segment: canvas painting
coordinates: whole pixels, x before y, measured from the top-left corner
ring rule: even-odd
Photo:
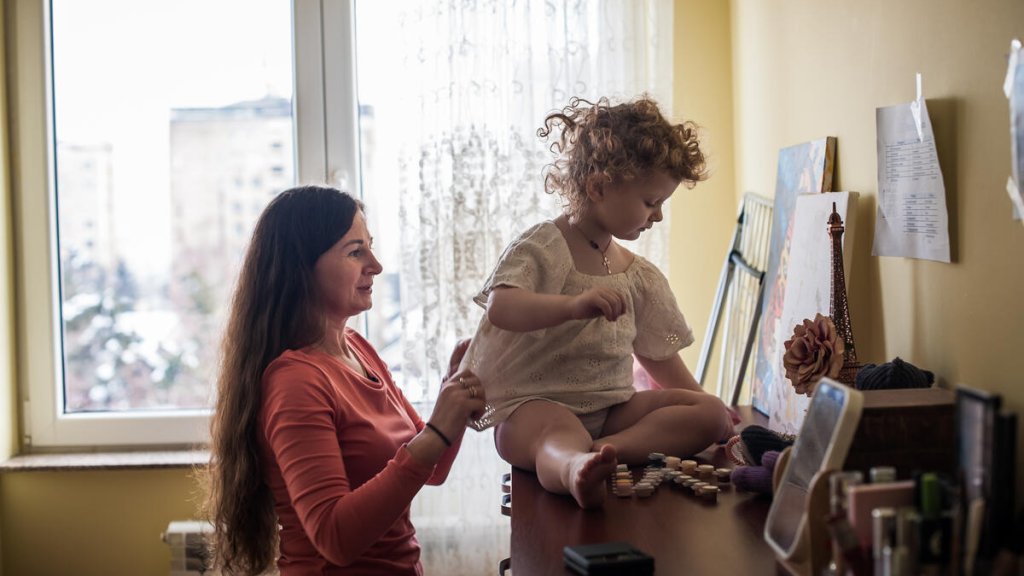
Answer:
[[[785,385],[784,374],[781,370],[782,341],[775,340],[782,314],[792,233],[793,216],[798,195],[831,192],[836,143],[832,136],[781,149],[779,153],[768,264],[764,281],[765,283],[752,383],[752,405],[764,414],[769,414],[768,398],[776,392],[775,386]]]
[[[853,221],[849,216],[855,213],[856,193],[834,192],[825,194],[802,195],[797,197],[794,212],[790,255],[783,308],[772,339],[779,343],[779,355],[776,368],[780,378],[778,385],[771,387],[767,402],[770,429],[789,434],[796,434],[802,425],[804,415],[810,403],[810,397],[796,394],[790,382],[786,377],[782,361],[785,341],[792,337],[795,326],[818,313],[829,316],[831,289],[831,238],[828,232],[828,222],[834,203],[846,229],[842,237],[845,273],[849,273],[850,251],[844,247],[852,246]]]

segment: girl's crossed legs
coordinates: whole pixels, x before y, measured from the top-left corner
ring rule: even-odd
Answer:
[[[610,445],[616,448],[619,461],[632,465],[646,464],[650,452],[660,452],[667,455],[690,456],[699,453],[715,442],[726,439],[732,435],[732,423],[725,406],[719,398],[710,394],[684,389],[657,389],[637,392],[629,401],[611,407],[600,438],[594,441],[592,450],[599,451],[602,447]]]
[[[520,406],[503,422],[496,426],[495,441],[499,454],[510,464],[522,469],[536,471],[539,483],[548,491],[561,494],[571,494],[582,508],[593,508],[603,504],[606,494],[606,480],[612,473],[617,463],[615,448],[609,445],[593,453],[593,439],[578,417],[565,407],[546,400],[530,400]]]
[[[696,454],[728,433],[724,405],[716,397],[700,392],[677,389],[639,391],[628,401],[611,408],[600,438],[594,440],[575,414],[559,404],[543,400],[531,400],[518,407],[495,431],[495,441],[499,453],[507,462],[519,468],[536,471],[539,481],[549,492],[572,495],[582,508],[600,507],[606,496],[606,482],[618,461],[630,464],[643,464],[652,450],[675,455]]]

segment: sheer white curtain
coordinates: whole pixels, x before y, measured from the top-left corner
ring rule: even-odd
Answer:
[[[372,119],[381,140],[386,132],[395,161],[391,178],[398,192],[393,205],[376,207],[399,213],[400,255],[401,379],[410,398],[434,398],[453,343],[472,335],[483,311],[472,302],[506,244],[526,227],[560,213],[560,198],[544,193],[542,168],[553,159],[546,143],[535,135],[545,116],[577,96],[593,101],[606,96],[614,102],[632,99],[643,93],[653,96],[671,118],[672,38],[672,0],[545,1],[541,0],[456,0],[445,2],[405,0],[382,3],[393,26],[387,75],[394,80],[390,90],[376,96]],[[496,455],[491,436],[470,431],[447,483],[439,488],[427,488],[413,504],[413,515],[422,545],[428,574],[491,574],[508,549],[508,519],[499,515],[499,477],[508,467]],[[664,268],[668,226],[664,223],[631,247]]]
[[[558,2],[535,0],[461,0],[441,3],[415,1],[395,4],[398,41],[402,58],[400,73],[407,87],[405,137],[400,148],[401,285],[403,349],[403,373],[410,379],[438,384],[416,376],[439,373],[455,340],[472,334],[482,312],[472,301],[507,243],[527,227],[560,212],[559,198],[543,192],[542,169],[553,157],[536,133],[547,113],[565,106],[571,97],[629,99],[645,92],[657,99],[665,112],[671,114],[672,0],[615,0]],[[668,227],[664,223],[634,248],[663,266]]]

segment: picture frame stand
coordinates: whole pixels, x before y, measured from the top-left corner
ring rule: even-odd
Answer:
[[[801,543],[789,558],[776,554],[777,563],[790,576],[812,576],[821,574],[831,559],[831,545],[826,523],[829,510],[829,478],[836,470],[820,470],[812,479],[807,497],[807,521],[800,537]]]

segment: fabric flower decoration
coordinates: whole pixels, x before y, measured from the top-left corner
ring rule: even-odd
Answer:
[[[793,337],[784,343],[785,351],[783,358],[786,376],[791,382],[797,394],[811,395],[818,381],[825,376],[832,378],[837,377],[843,365],[844,343],[838,335],[834,324],[830,317],[818,313],[813,320],[807,319],[795,327]]]

